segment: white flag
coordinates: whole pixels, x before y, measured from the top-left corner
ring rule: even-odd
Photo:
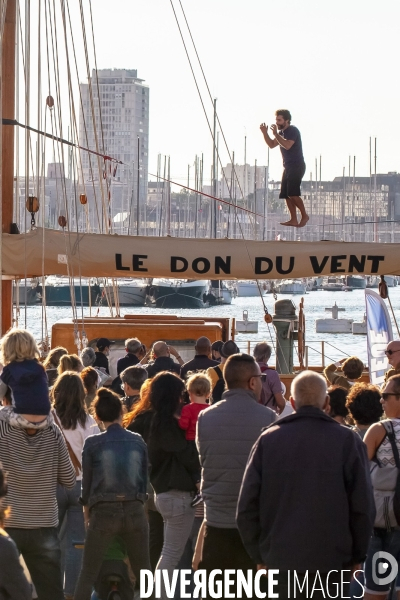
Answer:
[[[393,334],[391,320],[385,302],[377,293],[370,289],[365,290],[366,309],[368,362],[369,366],[370,380],[372,384],[380,386],[384,381],[385,373],[388,367],[388,360],[385,354],[385,350],[388,344],[393,338]]]

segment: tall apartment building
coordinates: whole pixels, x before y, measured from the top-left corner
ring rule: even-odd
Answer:
[[[147,195],[149,138],[149,87],[138,77],[136,69],[98,69],[96,78],[96,71],[92,70],[92,76],[89,82],[80,84],[82,103],[80,110],[79,135],[80,145],[106,154],[122,161],[124,165],[118,165],[115,176],[116,181],[126,184],[137,191],[138,155],[140,172],[139,189],[140,204],[145,204]],[[82,152],[82,174],[85,181],[99,178],[97,159],[87,153]]]

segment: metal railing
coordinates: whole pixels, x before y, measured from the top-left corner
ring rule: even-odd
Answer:
[[[310,354],[318,355],[320,358],[319,364],[314,361],[311,361],[312,365],[325,367],[327,363],[337,362],[338,358],[337,357],[333,357],[326,353],[326,347],[328,346],[340,353],[341,358],[351,356],[348,353],[327,341],[323,340],[319,341],[311,342],[305,345],[305,355],[304,364],[307,369],[310,363]],[[243,340],[237,341],[236,339],[236,343],[242,353],[243,352],[252,355],[255,345],[261,340]],[[271,363],[274,364],[275,360],[275,352],[271,356]],[[297,345],[295,344],[294,348],[297,355]],[[321,347],[318,349],[318,344]]]

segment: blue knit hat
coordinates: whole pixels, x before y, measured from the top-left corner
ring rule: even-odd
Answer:
[[[49,398],[48,379],[44,368],[38,361],[33,359],[20,362],[12,362],[5,367],[1,375],[1,380],[11,388],[13,400],[14,412],[18,414],[48,415],[51,407]]]

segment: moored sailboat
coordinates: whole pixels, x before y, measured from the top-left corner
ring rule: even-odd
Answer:
[[[207,288],[208,280],[179,280],[154,278],[148,289],[148,293],[146,303],[149,306],[160,308],[175,308],[179,309],[186,308],[200,308],[204,307],[203,297]]]

